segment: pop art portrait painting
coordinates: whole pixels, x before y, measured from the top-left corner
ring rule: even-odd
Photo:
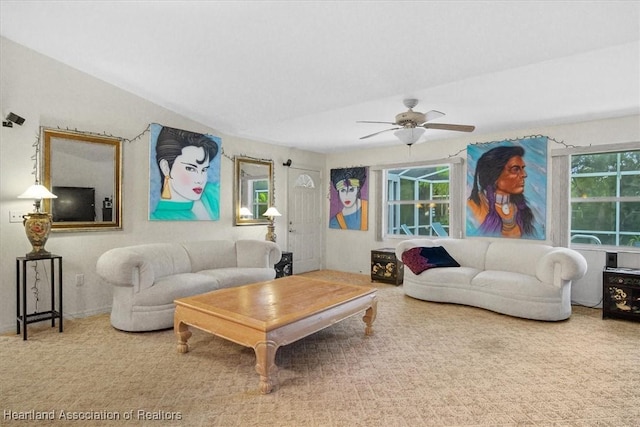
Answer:
[[[331,170],[330,208],[330,215],[329,228],[342,229],[359,230],[364,231],[368,230],[368,167],[350,167],[352,168],[334,169]]]
[[[547,182],[547,137],[533,137],[516,140],[509,140],[493,143],[469,145],[467,149],[467,184],[466,236],[474,236],[545,240],[546,226]]]
[[[150,174],[149,219],[156,221],[180,221],[219,220],[220,186],[220,165],[221,139],[215,136],[186,131],[152,123],[150,127]]]

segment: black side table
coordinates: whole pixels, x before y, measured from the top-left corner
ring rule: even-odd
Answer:
[[[382,248],[371,251],[371,281],[383,282],[395,285],[401,285],[403,282],[404,268],[404,264],[400,262],[396,259],[394,248]]]
[[[640,321],[640,269],[628,268],[610,268],[608,267],[603,270],[603,305],[602,318],[617,318],[635,321]]]
[[[274,266],[276,271],[276,278],[279,278],[287,276],[291,276],[293,273],[293,252],[286,252],[282,252],[281,260]]]
[[[51,256],[35,257],[16,257],[16,301],[17,323],[17,334],[20,334],[22,327],[23,336],[23,340],[27,340],[27,324],[40,322],[51,319],[52,327],[55,327],[55,319],[59,318],[59,332],[63,332],[63,296],[62,291],[63,287],[62,274],[62,256],[52,254]],[[50,260],[51,308],[49,311],[31,313],[27,315],[27,297],[26,293],[27,275],[27,263],[32,261],[34,262],[40,260]],[[58,261],[57,275],[58,293],[58,311],[55,310],[55,293],[56,277],[55,260]]]

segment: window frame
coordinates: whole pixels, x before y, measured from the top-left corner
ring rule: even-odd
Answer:
[[[551,151],[552,165],[552,211],[558,214],[553,215],[556,219],[551,229],[551,241],[554,245],[586,250],[640,252],[640,247],[611,245],[607,244],[597,245],[571,241],[571,217],[572,201],[579,198],[571,198],[571,164],[572,156],[578,155],[607,154],[628,151],[638,151],[640,142],[626,142],[592,146],[584,146],[553,150]],[[617,197],[598,197],[590,198],[590,202],[638,202],[638,198],[629,196]]]
[[[570,178],[611,177],[615,179],[614,188],[615,196],[581,197],[570,197],[570,207],[573,217],[574,204],[589,203],[613,203],[615,206],[614,230],[586,230],[574,229],[572,222],[570,220],[570,232],[571,238],[575,237],[575,233],[582,235],[598,234],[613,235],[616,243],[615,245],[604,245],[618,248],[628,246],[619,244],[622,236],[631,236],[640,235],[640,231],[634,232],[621,231],[621,203],[628,202],[640,203],[640,196],[621,196],[622,176],[640,176],[640,170],[626,171],[621,170],[620,163],[621,153],[625,152],[634,151],[640,152],[640,148],[636,150],[620,150],[604,153],[584,153],[574,154],[570,156],[572,161],[574,156],[586,156],[602,154],[616,154],[616,171],[609,171],[582,173],[575,174],[571,173]],[[596,241],[598,236],[594,236]]]
[[[249,191],[250,191],[253,203],[252,203],[254,211],[252,213],[254,218],[258,218],[262,217],[263,213],[268,209],[269,205],[269,193],[268,180],[264,179],[252,179],[248,181]],[[266,194],[264,201],[260,200],[260,194]],[[266,188],[255,188],[264,185],[266,182]]]
[[[462,228],[464,213],[455,206],[464,206],[464,190],[465,186],[463,165],[465,160],[457,156],[451,158],[383,165],[371,168],[371,172],[379,174],[377,180],[379,190],[377,208],[377,216],[381,220],[376,222],[376,235],[378,241],[391,240],[403,240],[413,238],[434,238],[438,236],[394,234],[388,233],[388,204],[387,171],[392,170],[425,167],[449,166],[449,193],[448,204],[449,228],[448,232],[449,236],[462,237]],[[397,201],[396,205],[405,204],[414,204],[420,202],[427,202],[442,203],[443,199],[423,200]]]

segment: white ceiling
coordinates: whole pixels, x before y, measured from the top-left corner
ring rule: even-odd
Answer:
[[[409,96],[421,100],[415,111],[440,110],[447,114],[435,122],[476,125],[475,135],[636,114],[640,111],[640,1],[165,1],[0,1],[0,35],[229,135],[320,152],[333,152],[401,143],[390,132],[361,141],[359,137],[385,129],[388,125],[354,123],[358,120],[394,121],[395,114],[406,110],[401,101]],[[427,130],[419,143],[461,136],[451,131]]]

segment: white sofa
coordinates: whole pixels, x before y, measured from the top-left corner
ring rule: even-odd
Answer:
[[[96,267],[98,275],[113,286],[113,303],[110,322],[115,328],[125,331],[150,331],[173,327],[174,300],[223,288],[275,279],[274,265],[281,259],[281,250],[274,242],[260,240],[212,240],[181,243],[157,243],[115,248],[106,252],[99,257]]]
[[[452,303],[473,306],[512,316],[536,320],[555,321],[567,319],[571,314],[571,282],[585,276],[587,264],[583,256],[574,250],[529,242],[509,240],[490,241],[469,239],[437,238],[433,239],[412,239],[401,242],[396,248],[397,259],[402,260],[403,253],[411,248],[441,246],[459,263],[459,267],[429,268],[419,274],[414,274],[409,268],[405,268],[403,286],[405,294],[411,297],[428,301]]]

